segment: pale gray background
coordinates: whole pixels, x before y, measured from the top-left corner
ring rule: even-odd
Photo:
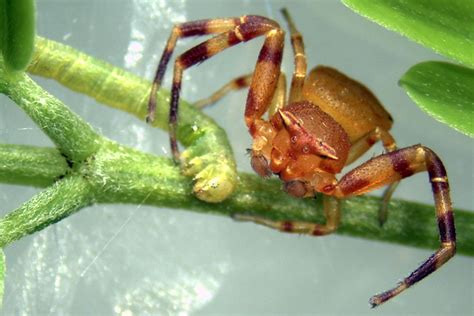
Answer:
[[[360,315],[473,315],[473,258],[457,256],[438,272],[384,306],[370,311],[367,301],[371,295],[391,287],[430,255],[429,251],[333,235],[321,238],[283,234],[254,224],[235,223],[229,218],[197,214],[192,212],[125,205],[102,205],[88,208],[39,233],[25,238],[6,248],[7,273],[3,315]],[[163,0],[67,1],[39,0],[38,5],[38,34],[63,42],[139,75],[151,78],[166,39],[173,23],[202,18],[261,14],[283,22],[278,9],[287,6],[304,36],[309,65],[324,64],[336,67],[370,86],[395,118],[393,133],[401,147],[421,143],[433,148],[442,158],[448,168],[455,207],[473,209],[473,141],[435,121],[420,111],[397,85],[398,78],[413,64],[426,60],[444,60],[440,56],[355,14],[337,1],[221,1]],[[160,155],[168,155],[168,141],[165,133],[151,128],[133,117],[98,104],[88,97],[74,93],[51,81],[36,78],[41,85],[62,100],[104,135],[127,145]],[[206,96],[232,78],[252,70],[262,39],[233,48],[184,74],[183,95],[188,101]],[[240,170],[250,171],[246,150],[251,143],[243,123],[244,91],[230,95],[207,113],[227,128]],[[2,96],[0,100],[0,139],[1,143],[52,145],[48,138],[11,102]],[[394,195],[406,199],[433,204],[426,175],[422,174],[403,182]],[[41,190],[20,186],[0,185],[0,213],[6,214]],[[293,71],[291,49],[287,40],[284,69],[288,75]],[[379,145],[366,158],[383,151]],[[179,50],[193,44],[186,42]],[[171,84],[168,76],[164,86]]]

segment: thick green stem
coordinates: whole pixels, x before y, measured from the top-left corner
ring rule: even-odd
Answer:
[[[52,96],[40,87],[24,74],[9,74],[5,70],[0,60],[0,92],[5,94],[27,113],[30,117],[49,137],[57,146],[58,150],[67,157],[70,162],[82,162],[99,148],[101,137],[94,131],[90,125],[85,122],[78,116],[72,112],[60,101]]]
[[[4,144],[0,144],[0,178],[3,183],[18,184],[41,187],[45,187],[54,183],[59,177],[63,177],[70,170],[64,157],[60,154],[58,150],[54,148],[41,148],[30,146]]]
[[[89,183],[80,176],[71,176],[63,179],[50,186],[14,211],[5,216],[0,222],[0,247],[3,248],[8,244],[25,236],[31,234],[59,221],[84,207],[93,203],[93,192]]]
[[[32,63],[28,69],[30,73],[54,79],[72,90],[86,94],[107,105],[132,114],[144,121],[147,109],[147,104],[151,86],[150,82],[100,60],[94,58],[65,45],[38,37]],[[182,153],[183,172],[196,180],[193,190],[197,197],[208,202],[219,202],[225,199],[235,188],[237,181],[237,171],[231,148],[224,130],[220,127],[210,118],[183,100],[180,104],[178,135],[178,139],[187,149]],[[162,90],[157,95],[157,111],[154,125],[166,130],[168,129],[169,95],[168,91]]]
[[[178,167],[169,159],[154,156],[112,143],[107,143],[92,159],[77,171],[90,185],[89,193],[94,192],[95,203],[140,203],[163,207],[182,208],[200,212],[228,216],[237,213],[252,214],[275,220],[284,219],[323,222],[321,199],[295,199],[281,191],[281,182],[276,179],[263,180],[252,174],[240,173],[237,189],[226,201],[216,204],[205,203],[195,198],[191,193],[192,183],[190,179],[182,175]],[[378,224],[377,214],[381,201],[378,197],[356,197],[342,201],[342,223],[337,233],[347,235],[435,250],[439,245],[439,240],[436,219],[433,206],[393,199],[388,208],[395,211],[391,212],[388,220],[383,227]],[[458,254],[474,256],[474,213],[457,209],[455,214],[458,237]],[[17,146],[16,151],[23,154],[17,156],[18,174],[28,174],[20,169],[29,170],[25,163],[31,161],[30,156],[40,156],[40,152],[50,159],[59,160],[64,159],[58,152],[47,148],[34,148],[27,146]],[[43,170],[44,174],[31,175],[32,178],[42,178],[45,185],[63,175],[63,170],[59,167],[56,174],[50,170],[35,168],[37,170]],[[36,224],[43,227],[53,221],[43,217],[44,224],[37,220]],[[22,184],[30,184],[35,179],[29,179],[25,176]],[[28,218],[18,217],[19,226],[25,226],[20,223]],[[0,221],[0,227],[4,227],[6,218]],[[68,216],[69,212],[66,207],[63,211]]]

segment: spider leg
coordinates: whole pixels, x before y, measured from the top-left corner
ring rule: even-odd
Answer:
[[[329,196],[323,195],[323,207],[326,220],[326,224],[313,223],[297,221],[273,221],[261,217],[241,214],[235,214],[233,218],[240,221],[251,221],[283,232],[305,234],[316,236],[326,235],[335,231],[339,225],[340,221],[340,214],[339,199]]]
[[[169,61],[179,38],[183,38],[195,36],[221,33],[232,29],[241,24],[244,17],[240,18],[207,19],[182,23],[174,26],[163,51],[153,82],[148,105],[147,122],[152,122],[154,119],[156,108],[156,94],[160,86]]]
[[[250,40],[259,36],[265,35],[266,39],[262,48],[252,81],[249,96],[254,86],[260,87],[262,83],[254,84],[255,79],[265,75],[268,70],[266,66],[268,60],[272,64],[277,64],[279,69],[281,58],[281,51],[283,44],[283,33],[276,22],[260,16],[245,16],[241,18],[243,23],[226,32],[221,33],[181,54],[175,61],[171,95],[169,118],[169,131],[171,148],[175,161],[179,161],[179,152],[177,144],[176,132],[180,91],[183,71],[188,68],[204,61],[222,51],[241,42],[245,42]],[[262,94],[257,96],[257,102],[266,102],[267,96],[272,96],[276,86],[270,84],[264,90]],[[274,48],[276,45],[279,49],[276,57]],[[262,88],[257,90],[262,93]],[[261,62],[260,58],[264,58]]]
[[[352,144],[346,164],[347,166],[356,160],[366,152],[376,143],[382,140],[382,144],[386,152],[391,152],[397,149],[396,141],[390,133],[382,128],[377,127],[366,134]]]
[[[365,135],[356,141],[352,144],[348,159],[346,164],[348,165],[357,159],[371,148],[373,144],[381,140],[386,152],[391,152],[397,149],[397,146],[395,141],[391,134],[386,130],[380,127],[376,127],[376,128]],[[387,218],[388,214],[388,204],[399,182],[394,182],[389,185],[385,190],[382,196],[382,202],[378,214],[380,226],[384,224]]]
[[[440,248],[414,271],[394,288],[374,296],[369,300],[373,307],[378,306],[424,278],[439,268],[455,254],[456,245],[456,238],[453,211],[451,204],[447,174],[439,157],[429,148],[419,145],[403,148],[374,158],[354,169],[344,176],[333,189],[333,191],[328,193],[340,198],[362,194],[422,171],[427,171],[433,192],[440,238]]]
[[[208,97],[200,100],[194,103],[194,106],[201,109],[208,106],[216,103],[217,102],[230,92],[233,91],[242,89],[246,88],[250,85],[253,73],[243,75],[232,80],[223,86],[218,90]]]
[[[282,8],[281,12],[285,19],[288,25],[290,31],[292,47],[293,48],[295,69],[292,77],[290,95],[288,104],[302,100],[302,91],[307,71],[307,66],[306,55],[305,55],[303,38],[300,32],[296,28],[290,15],[286,8]]]
[[[253,73],[249,74],[243,75],[232,80],[223,86],[209,97],[200,100],[194,103],[194,106],[201,109],[205,107],[209,106],[217,102],[227,94],[232,91],[246,88],[250,86]],[[275,93],[268,111],[270,117],[279,109],[284,106],[286,99],[286,78],[285,73],[281,72]]]
[[[286,101],[286,76],[284,72],[280,72],[279,81],[278,79],[277,87],[272,100],[270,106],[268,110],[268,114],[270,118],[281,108],[285,105]]]

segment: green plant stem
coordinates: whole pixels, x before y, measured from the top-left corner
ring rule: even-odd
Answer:
[[[14,211],[5,216],[0,223],[0,247],[3,248],[8,244],[25,236],[31,234],[59,221],[86,206],[90,205],[94,202],[90,182],[79,176],[70,176],[56,182],[38,194]]]
[[[5,144],[0,144],[0,179],[5,183],[26,185],[30,186],[45,187],[51,185],[61,177],[65,176],[69,169],[67,162],[57,149],[53,148],[40,148],[32,146],[24,146]]]
[[[30,73],[54,79],[71,89],[88,95],[100,102],[110,106],[132,114],[144,121],[146,115],[151,83],[130,73],[87,55],[65,45],[38,37],[32,63],[28,69]],[[210,202],[219,202],[225,199],[235,188],[237,181],[237,174],[235,161],[225,131],[210,118],[183,100],[180,104],[179,123],[177,134],[179,141],[188,148],[182,153],[182,161],[185,175],[194,177],[196,181],[193,189],[198,198]],[[167,131],[168,127],[169,92],[162,89],[158,94],[156,119],[154,125]]]
[[[58,182],[73,181],[82,205],[87,206],[93,201],[97,203],[132,203],[184,209],[205,213],[229,216],[235,213],[252,214],[275,220],[300,220],[312,222],[323,222],[321,199],[295,199],[281,191],[281,182],[276,179],[264,180],[253,174],[240,173],[237,189],[226,201],[216,204],[205,203],[195,198],[191,193],[192,183],[190,179],[182,175],[179,169],[170,159],[154,156],[112,143],[108,144],[97,153],[94,160],[75,172],[73,178],[67,178]],[[390,214],[384,226],[380,227],[377,218],[378,209],[381,202],[381,198],[365,196],[342,200],[342,224],[336,233],[345,235],[435,250],[439,245],[439,240],[435,215],[433,206],[399,200],[394,200],[389,204]],[[0,221],[0,234],[5,244],[48,225],[72,213],[79,208],[77,203],[61,208],[51,208],[50,193],[41,193],[14,212],[15,216],[8,215]],[[17,159],[18,174],[24,175],[31,167],[45,172],[41,175],[31,175],[32,178],[39,177],[53,181],[62,176],[64,171],[58,168],[55,175],[52,171],[25,165],[32,162],[42,167],[42,162],[28,157],[38,157],[41,151],[46,158],[56,154],[55,160],[65,160],[56,150],[48,148],[33,148],[29,146],[15,145],[15,154],[10,155]],[[455,215],[458,238],[458,253],[474,257],[474,213],[456,209]],[[68,202],[77,198],[66,194],[60,197]],[[23,176],[24,185],[35,181]],[[48,188],[45,192],[56,192],[56,189]],[[44,198],[47,202],[37,203]],[[48,181],[42,181],[46,187]],[[10,229],[18,226],[22,229]],[[86,198],[87,193],[93,197]],[[49,216],[40,215],[44,212]]]
[[[6,72],[0,61],[0,92],[4,94],[16,103],[21,109],[27,113],[30,117],[49,137],[56,145],[61,153],[66,156],[70,163],[83,161],[97,150],[100,146],[101,137],[85,122],[72,112],[60,101],[52,96],[36,84],[27,76],[22,73],[14,74],[10,74]]]

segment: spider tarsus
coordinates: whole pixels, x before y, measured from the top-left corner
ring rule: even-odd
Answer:
[[[154,117],[150,115],[147,115],[145,119],[146,123],[148,124],[152,124],[154,121]]]
[[[388,215],[388,209],[386,204],[382,204],[380,208],[379,209],[378,215],[378,219],[380,227],[383,227],[386,221],[387,221]]]

